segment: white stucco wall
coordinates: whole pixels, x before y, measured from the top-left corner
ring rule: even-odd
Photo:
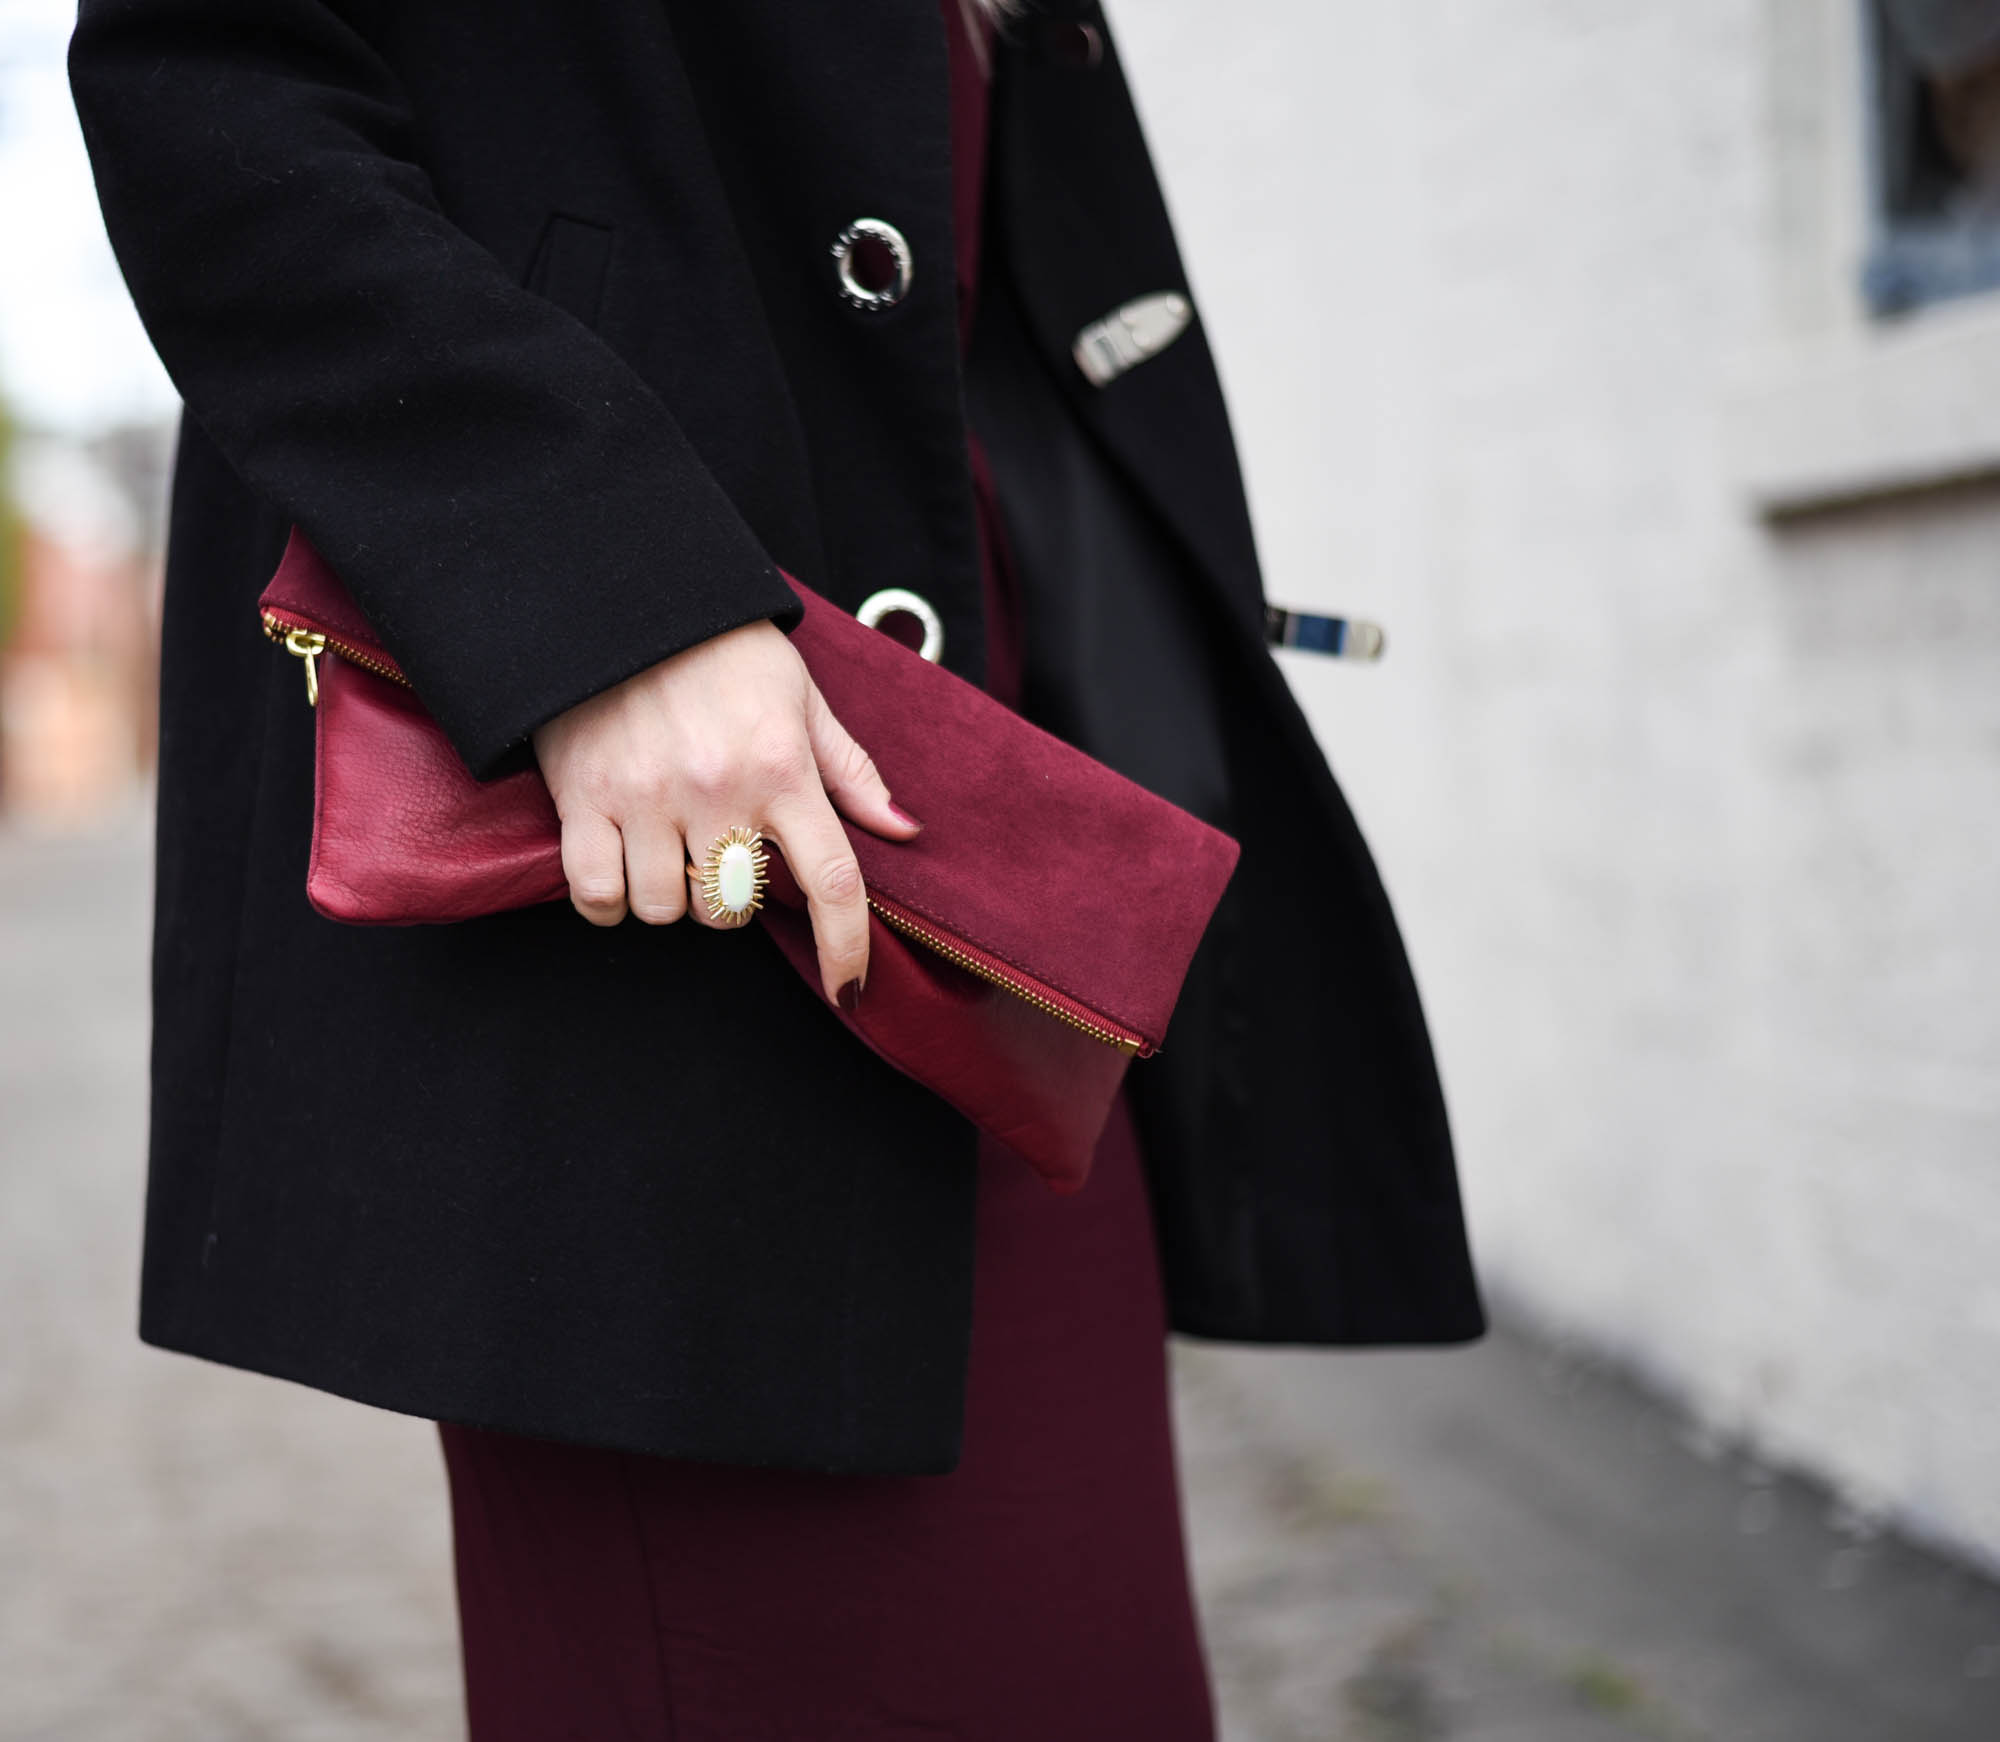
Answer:
[[[2000,490],[1991,482],[1765,522],[1747,494],[1775,441],[1760,392],[1906,339],[1870,330],[1853,298],[1860,201],[1852,16],[1845,0],[1481,0],[1397,8],[1340,0],[1129,0],[1115,16],[1236,414],[1273,596],[1385,619],[1393,647],[1383,667],[1290,666],[1402,909],[1444,1062],[1481,1264],[1496,1298],[1633,1364],[1723,1431],[1828,1477],[1859,1501],[2000,1566]],[[1999,342],[1954,365],[1975,404],[2000,402]],[[1807,461],[1828,411],[1778,395]]]

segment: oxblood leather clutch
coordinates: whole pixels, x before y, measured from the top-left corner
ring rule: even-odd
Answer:
[[[829,1009],[869,1047],[1025,1157],[1059,1191],[1079,1187],[1127,1065],[1158,1046],[1192,956],[1239,855],[1235,841],[1025,721],[975,687],[793,582],[805,612],[791,638],[835,715],[874,758],[893,794],[927,826],[913,842],[894,843],[847,824],[870,904],[870,968],[857,1010]],[[415,924],[466,919],[565,897],[557,812],[537,770],[476,781],[330,568],[297,529],[260,603],[266,632],[306,661],[308,692],[317,702],[315,815],[306,893],[321,914],[355,924]],[[811,930],[798,889],[773,853],[771,897],[758,917],[808,984],[823,998]]]

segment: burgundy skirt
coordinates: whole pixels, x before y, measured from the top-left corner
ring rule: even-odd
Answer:
[[[964,1459],[948,1477],[844,1477],[700,1465],[441,1427],[451,1486],[471,1742],[623,1742],[878,1742],[1207,1742],[1213,1733],[1208,1690],[1188,1585],[1169,1414],[1162,1291],[1135,1135],[1121,1097],[1086,1188],[1068,1199],[1049,1194],[1020,1159],[988,1142],[981,1149],[976,1283]]]

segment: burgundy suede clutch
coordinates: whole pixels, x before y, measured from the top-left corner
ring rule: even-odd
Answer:
[[[873,1050],[1025,1157],[1059,1191],[1079,1186],[1127,1065],[1159,1045],[1193,953],[1238,858],[1235,841],[1016,716],[983,692],[792,581],[805,612],[791,638],[835,715],[871,754],[898,802],[926,823],[917,839],[901,844],[846,826],[869,893],[871,937],[866,991],[855,1010],[828,1009]],[[296,529],[260,604],[267,633],[304,658],[317,709],[315,818],[306,893],[321,914],[355,924],[409,924],[462,920],[565,897],[558,818],[542,777],[531,768],[484,783],[473,778],[328,565]],[[798,889],[773,853],[771,897],[758,917],[822,999],[812,933]]]

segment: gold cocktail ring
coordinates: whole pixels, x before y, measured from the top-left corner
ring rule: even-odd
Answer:
[[[720,926],[745,925],[761,906],[768,879],[766,870],[768,859],[760,830],[738,826],[715,837],[700,873],[701,890],[710,920]]]

